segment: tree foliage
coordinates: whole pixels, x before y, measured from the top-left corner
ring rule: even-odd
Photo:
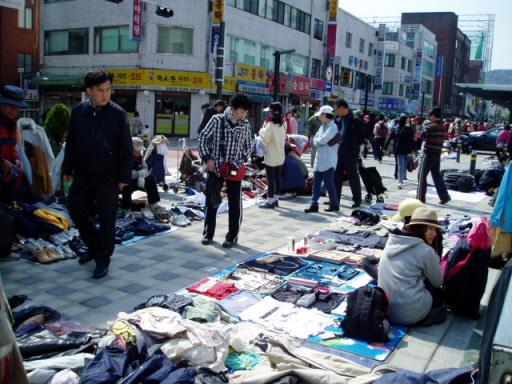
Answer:
[[[71,115],[70,111],[64,104],[60,103],[55,105],[48,113],[47,117],[44,123],[44,127],[47,134],[52,141],[57,144],[61,144],[66,136],[69,126]]]

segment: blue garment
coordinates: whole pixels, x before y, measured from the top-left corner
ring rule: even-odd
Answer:
[[[311,206],[318,206],[318,201],[320,197],[322,188],[322,180],[325,185],[329,196],[330,206],[339,206],[339,199],[337,196],[334,184],[334,168],[331,168],[323,172],[315,171],[314,174],[314,180],[312,201]]]
[[[332,120],[330,123],[322,125],[313,139],[313,144],[316,148],[316,158],[313,171],[323,172],[331,168],[335,168],[337,163],[338,144],[329,147],[328,143],[336,134],[338,132],[336,124]]]
[[[398,175],[398,179],[400,183],[403,183],[407,170],[407,166],[411,159],[409,155],[403,154],[397,154]]]
[[[502,179],[495,205],[491,217],[491,225],[494,227],[503,227],[502,232],[512,232],[512,177],[511,166],[508,166]]]
[[[20,157],[20,161],[22,162],[25,175],[31,185],[33,182],[32,169],[31,164],[24,150],[20,145],[16,145],[16,150],[17,150]]]
[[[285,191],[297,189],[305,186],[305,179],[300,166],[296,159],[291,155],[286,155],[284,163],[281,170],[281,183],[282,181],[281,191]]]
[[[112,347],[107,347],[100,350],[89,365],[85,369],[80,378],[80,384],[116,384],[120,378],[122,378],[125,371],[128,365],[127,356],[128,356],[126,352],[120,348]]]

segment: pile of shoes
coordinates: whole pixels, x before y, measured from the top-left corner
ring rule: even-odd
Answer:
[[[157,204],[159,203],[155,203],[144,208],[149,208],[147,209],[142,208],[141,213],[145,219],[147,219],[152,220],[149,218],[151,214],[152,215],[154,220],[161,223],[169,223],[171,220],[172,215],[171,214],[166,208],[159,205]]]
[[[120,226],[116,226],[115,239],[115,244],[119,244],[131,239],[135,236],[134,232],[128,231],[124,228]]]
[[[171,223],[174,225],[182,227],[187,227],[185,226],[191,225],[192,221],[187,218],[182,212],[179,208],[174,205],[170,208],[170,212],[172,216]]]
[[[47,264],[68,258],[72,258],[76,257],[73,251],[67,246],[55,246],[52,244],[41,239],[26,239],[24,242],[22,251],[33,255],[36,261],[42,264]]]

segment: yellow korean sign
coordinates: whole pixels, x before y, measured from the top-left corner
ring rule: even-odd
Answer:
[[[237,63],[237,67],[236,76],[239,83],[244,84],[258,83],[266,86],[267,80],[267,71],[264,67],[259,67],[242,63]]]
[[[337,17],[338,5],[338,0],[330,0],[329,3],[329,21],[336,21]]]
[[[214,24],[218,24],[223,21],[224,15],[224,0],[214,0],[213,3],[213,22]]]

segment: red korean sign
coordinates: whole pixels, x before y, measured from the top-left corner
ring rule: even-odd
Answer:
[[[141,42],[142,40],[142,0],[133,0],[133,10],[131,24],[131,40]]]
[[[310,79],[308,78],[297,76],[292,75],[291,78],[291,92],[296,94],[303,95],[309,95],[310,89]]]

